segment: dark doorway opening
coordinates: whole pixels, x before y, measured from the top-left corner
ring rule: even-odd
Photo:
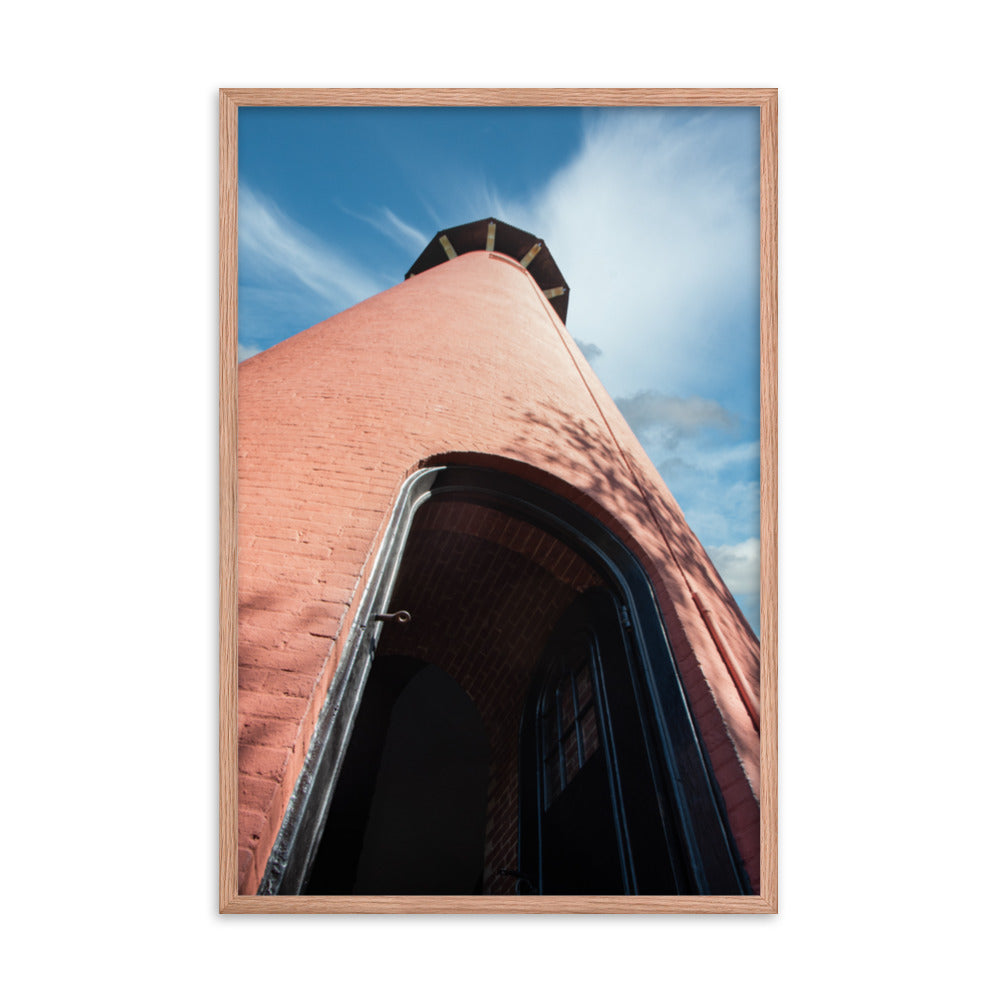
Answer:
[[[488,771],[488,745],[483,725],[473,704],[457,683],[437,667],[406,657],[388,656],[375,659],[363,696],[342,771],[305,890],[306,894],[475,894],[481,892]]]

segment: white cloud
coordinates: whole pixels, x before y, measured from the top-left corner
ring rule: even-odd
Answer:
[[[760,447],[759,441],[755,440],[721,447],[702,449],[699,454],[698,467],[707,472],[716,473],[722,473],[734,466],[745,466],[755,465],[759,467]]]
[[[759,593],[760,575],[760,538],[749,538],[736,544],[712,546],[706,547],[710,557],[729,588],[735,594],[755,594]]]
[[[429,242],[430,236],[422,234],[420,231],[406,223],[397,216],[387,207],[383,207],[382,214],[388,224],[388,235],[393,236],[400,245],[407,249],[412,249],[419,254]]]
[[[657,428],[673,438],[710,427],[724,429],[733,427],[736,423],[736,417],[716,401],[695,396],[683,397],[671,396],[655,390],[645,390],[632,396],[616,399],[615,403],[633,430],[637,435],[646,430]]]
[[[752,155],[756,121],[706,113],[700,117],[668,115],[654,109],[613,110],[589,116],[580,153],[525,205],[493,203],[500,218],[544,236],[573,292],[568,324],[573,336],[602,348],[602,379],[612,395],[626,395],[652,386],[667,387],[675,394],[713,394],[712,387],[733,353],[732,337],[746,338],[747,328],[733,329],[734,317],[755,309],[759,277],[759,250],[757,157]]]
[[[424,249],[430,240],[430,235],[426,235],[404,221],[387,207],[383,206],[374,215],[362,213],[340,203],[336,202],[338,208],[347,214],[366,223],[377,231],[388,237],[399,246],[410,252],[419,253]]]
[[[239,194],[239,245],[241,280],[246,276],[263,284],[279,284],[289,276],[321,299],[332,309],[338,311],[380,291],[380,286],[343,254],[288,217],[275,205],[259,195],[245,183],[241,183]]]

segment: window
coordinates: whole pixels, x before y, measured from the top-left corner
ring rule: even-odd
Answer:
[[[601,745],[594,692],[594,661],[592,644],[577,640],[578,649],[560,655],[559,667],[553,673],[539,705],[539,725],[543,803],[546,810],[574,779]]]

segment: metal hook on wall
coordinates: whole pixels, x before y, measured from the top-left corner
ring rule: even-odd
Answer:
[[[411,614],[405,609],[390,613],[372,615],[369,620],[369,624],[376,621],[383,622],[396,622],[404,625],[410,622],[412,618]]]

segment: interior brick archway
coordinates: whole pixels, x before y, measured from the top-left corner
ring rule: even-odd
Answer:
[[[409,611],[411,622],[386,624],[377,653],[410,656],[440,666],[462,686],[480,712],[489,738],[491,759],[483,890],[488,894],[513,892],[513,879],[497,874],[499,869],[517,869],[518,803],[518,731],[532,674],[555,623],[577,595],[602,581],[596,572],[578,553],[542,529],[502,512],[465,502],[442,500],[425,504],[415,515],[392,598],[392,607]]]

